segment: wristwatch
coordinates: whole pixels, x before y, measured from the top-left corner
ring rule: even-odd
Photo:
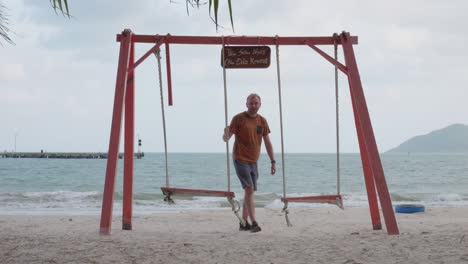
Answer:
[[[271,160],[271,163],[274,164],[277,162],[275,160]]]

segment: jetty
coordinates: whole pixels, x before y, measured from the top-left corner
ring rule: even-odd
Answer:
[[[0,154],[0,158],[34,158],[67,159],[107,159],[108,153],[98,152],[4,152]],[[144,157],[144,152],[138,152],[134,154],[135,158],[139,159]],[[119,159],[123,158],[124,154],[119,152]]]

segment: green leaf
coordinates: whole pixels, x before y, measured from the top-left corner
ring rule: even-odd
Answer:
[[[215,18],[216,30],[218,30],[218,12],[219,4],[219,0],[214,0],[214,14]]]
[[[56,9],[57,10],[56,0],[50,0],[50,2],[55,12],[57,13]]]
[[[69,6],[68,5],[68,0],[50,0],[52,6],[55,12],[57,12],[57,8],[63,14],[61,15],[68,16],[66,17],[70,18]]]
[[[196,8],[201,8],[199,7],[208,3],[209,7],[208,9],[209,11],[209,16],[210,18],[216,26],[216,30],[218,31],[219,27],[223,27],[219,24],[218,19],[220,1],[218,0],[209,0],[206,2],[202,2],[199,0],[186,0],[186,7],[187,15],[189,15],[189,7]],[[228,1],[229,11],[232,28],[234,32],[234,25],[232,13],[233,13],[232,8],[232,1],[230,0],[226,0]],[[171,0],[170,1],[172,3],[176,3]]]
[[[235,29],[234,31],[233,17],[232,12],[232,7],[231,0],[228,0],[229,12],[230,15],[231,25],[234,33]]]
[[[62,0],[61,2],[61,0],[57,0],[59,7],[60,11],[61,9],[63,14]]]
[[[64,0],[64,2],[66,10],[67,16],[70,17],[69,6],[68,5],[68,1],[66,0]]]
[[[7,9],[0,1],[0,37],[7,42],[13,45],[15,44],[13,40],[10,38],[9,33],[15,33],[11,31],[10,31],[8,27],[9,21],[8,16],[5,10]],[[0,45],[3,46],[3,44],[4,43],[0,42]]]

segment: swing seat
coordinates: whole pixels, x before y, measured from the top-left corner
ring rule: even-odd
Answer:
[[[164,195],[168,196],[175,195],[189,195],[202,196],[219,197],[223,197],[232,198],[236,197],[234,192],[223,191],[211,190],[193,189],[179,188],[161,187],[161,189]]]
[[[281,198],[282,202],[287,203],[285,202],[304,203],[323,203],[334,204],[341,208],[342,209],[344,209],[341,195],[324,195],[322,196],[315,196],[295,197],[289,197],[285,198],[283,197]]]

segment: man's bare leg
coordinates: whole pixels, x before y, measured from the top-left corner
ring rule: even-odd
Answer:
[[[253,198],[254,191],[252,187],[247,187],[245,190],[245,196],[244,198],[245,204],[247,208],[248,216],[252,222],[256,221],[255,216],[255,211],[254,196]]]
[[[261,229],[256,221],[255,212],[254,193],[254,191],[252,187],[250,187],[245,189],[245,196],[246,206],[248,209],[248,214],[250,219],[252,223],[252,225],[250,229],[251,232],[257,232],[261,231]]]
[[[242,212],[242,216],[243,220],[247,223],[249,216],[249,212],[247,202],[247,192],[244,193],[244,198]]]
[[[250,224],[248,220],[249,220],[249,218],[253,219],[250,216],[250,202],[249,193],[250,193],[252,188],[245,188],[244,191],[244,196],[242,212],[242,216],[244,223],[244,225],[240,227],[240,230],[250,230],[251,225]]]

